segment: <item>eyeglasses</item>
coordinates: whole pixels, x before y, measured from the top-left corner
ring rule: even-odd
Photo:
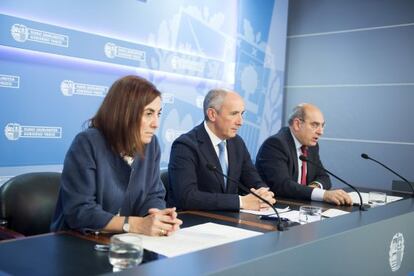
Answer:
[[[309,124],[312,130],[316,130],[320,128],[323,129],[325,128],[325,123],[322,123],[322,124],[318,122],[310,122]],[[305,123],[306,123],[306,121],[302,119],[298,119],[301,121]]]

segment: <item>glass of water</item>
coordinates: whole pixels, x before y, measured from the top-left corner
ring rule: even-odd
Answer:
[[[386,204],[386,193],[380,192],[375,192],[371,191],[370,193],[369,191],[369,197],[368,202],[372,207],[384,205]]]
[[[135,266],[142,262],[143,254],[143,249],[142,240],[139,235],[130,233],[124,234],[112,235],[110,242],[109,255],[109,261],[113,267],[113,271],[115,272]]]
[[[301,224],[304,224],[312,222],[321,220],[322,207],[312,206],[301,206],[299,210],[299,220]]]

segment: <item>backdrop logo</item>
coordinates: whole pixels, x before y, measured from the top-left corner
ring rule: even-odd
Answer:
[[[63,95],[68,96],[79,95],[86,96],[90,96],[103,97],[107,94],[108,88],[107,86],[95,85],[92,84],[78,83],[71,80],[63,80],[61,83],[60,88]]]
[[[13,24],[10,31],[12,36],[16,41],[21,42],[31,41],[33,42],[45,44],[62,47],[69,47],[69,36],[45,31],[26,27],[25,25],[19,24]]]
[[[205,66],[205,61],[201,60],[196,60],[199,58],[195,57],[183,57],[173,56],[171,59],[171,65],[172,69],[179,71],[186,70],[190,71],[194,74],[200,74],[204,72]]]
[[[5,135],[8,140],[17,140],[20,138],[41,138],[58,139],[62,139],[62,127],[42,126],[23,126],[17,123],[8,123],[5,127],[4,131]]]
[[[116,57],[117,50],[117,46],[113,43],[106,43],[104,47],[104,50],[105,54],[107,57],[112,59]]]
[[[7,75],[0,74],[0,87],[13,88],[19,88],[20,84],[20,78],[19,76]]]
[[[393,237],[391,241],[389,253],[389,262],[391,269],[393,272],[398,270],[401,266],[402,260],[403,260],[404,250],[404,238],[402,233],[396,233]]]
[[[21,127],[19,124],[15,123],[11,123],[7,124],[4,130],[6,138],[9,140],[17,140],[20,136]]]
[[[26,26],[21,24],[14,24],[11,28],[11,34],[14,39],[19,42],[24,42],[27,40],[28,36],[28,30]]]
[[[117,57],[118,58],[131,60],[140,61],[145,61],[146,59],[146,55],[145,51],[119,46],[113,43],[109,42],[105,44],[104,49],[105,55],[109,58],[113,59]]]

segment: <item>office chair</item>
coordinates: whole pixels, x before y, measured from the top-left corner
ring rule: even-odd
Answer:
[[[169,186],[169,182],[168,169],[161,169],[160,174],[161,181],[163,182],[166,191],[165,200],[168,204],[168,196]]]
[[[0,220],[4,226],[11,230],[27,236],[51,232],[49,231],[50,225],[54,212],[59,190],[61,173],[53,172],[38,172],[36,173],[27,173],[16,176],[10,179],[0,187]]]

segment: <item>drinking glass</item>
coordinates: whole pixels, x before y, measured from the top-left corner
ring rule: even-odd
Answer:
[[[301,206],[299,210],[299,222],[302,224],[308,223],[321,220],[322,207],[312,206]]]
[[[109,255],[109,261],[113,267],[113,271],[115,272],[138,265],[142,262],[143,254],[143,249],[142,240],[139,235],[130,233],[124,234],[112,235],[110,242]]]
[[[386,193],[381,192],[377,192],[371,191],[373,192],[369,192],[369,197],[368,202],[372,207],[384,205],[386,204]]]

